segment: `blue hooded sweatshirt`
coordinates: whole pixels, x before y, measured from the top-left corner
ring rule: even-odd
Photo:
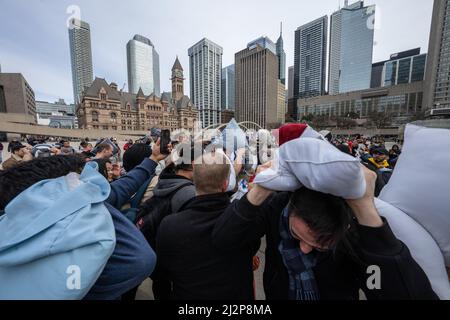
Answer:
[[[83,298],[96,282],[115,248],[116,240],[115,231],[112,217],[104,202],[110,195],[110,185],[96,170],[95,164],[87,164],[81,175],[74,173],[55,179],[41,181],[24,191],[11,201],[5,209],[5,214],[0,217],[0,299],[50,299],[69,300]]]
[[[125,176],[111,183],[111,191],[109,196],[105,203],[112,217],[116,233],[116,245],[113,253],[98,280],[89,292],[84,298],[86,300],[114,300],[118,299],[125,293],[139,285],[152,274],[156,264],[156,254],[150,246],[141,232],[119,211],[122,206],[130,201],[130,199],[145,182],[154,176],[157,163],[149,159],[145,159],[140,165],[131,171]]]

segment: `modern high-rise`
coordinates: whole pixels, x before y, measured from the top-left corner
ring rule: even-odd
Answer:
[[[0,113],[15,113],[33,116],[36,120],[36,104],[34,91],[23,76],[21,73],[0,73]]]
[[[394,58],[389,61],[385,62],[383,69],[381,81],[382,86],[389,86],[414,82],[419,81],[423,81],[424,77],[426,64],[427,54],[418,54],[415,55],[398,59]]]
[[[223,51],[222,47],[205,38],[189,48],[188,53],[190,60],[190,82],[191,98],[199,110],[200,118],[203,128],[220,123],[221,118],[220,114],[221,110],[221,82],[222,60]]]
[[[285,85],[280,81],[282,80],[278,80],[277,101],[277,121],[279,125],[284,124],[285,122],[286,115],[287,111],[286,94]]]
[[[287,98],[288,100],[294,98],[294,93],[293,95],[294,89],[294,66],[292,66],[288,68],[288,89]]]
[[[89,24],[81,20],[73,19],[72,22],[71,28],[69,28],[69,36],[71,59],[74,100],[75,105],[78,105],[81,101],[81,97],[85,88],[91,86],[93,79],[93,75],[92,54],[91,45],[90,28]]]
[[[281,24],[280,31],[280,35],[276,43],[276,53],[278,58],[279,64],[278,78],[284,86],[285,84],[286,86],[286,54],[284,50],[284,44],[282,34],[282,22]]]
[[[435,0],[434,4],[427,62],[425,81],[424,104],[426,109],[433,110],[433,114],[450,114],[450,58],[450,0]]]
[[[279,125],[278,118],[279,94],[281,87],[279,91],[278,68],[278,58],[274,52],[268,47],[261,46],[259,42],[252,42],[247,48],[235,54],[236,107],[236,118],[238,122],[247,121],[256,123],[262,127],[270,129]],[[270,45],[270,41],[263,41]]]
[[[421,49],[418,48],[391,54],[390,59],[374,63],[372,66],[371,88],[377,88],[392,85],[406,83],[406,75],[409,75],[408,82],[423,81],[424,77],[426,61],[426,54],[421,54]],[[398,81],[398,76],[402,76],[403,80]],[[402,61],[402,63],[398,62]]]
[[[229,66],[222,69],[222,87],[221,89],[222,99],[221,101],[222,111],[227,110],[235,110],[235,68],[234,64]]]
[[[147,38],[140,35],[135,35],[133,39],[128,42],[127,47],[127,56],[128,82],[129,92],[135,94],[141,89],[145,95],[155,94],[155,95],[160,96],[160,79],[159,56],[152,42]]]
[[[303,98],[322,95],[325,95],[327,41],[328,23],[328,16],[324,16],[300,27],[295,32],[294,68],[294,79],[293,94],[295,98]]]
[[[53,128],[61,128],[74,129],[78,128],[78,120],[76,116],[75,109],[75,105],[69,105],[65,103],[64,99],[60,99],[53,103],[42,101],[36,101],[36,108],[38,124],[41,125],[46,125]]]
[[[276,55],[277,55],[277,48],[275,43],[269,38],[265,36],[264,36],[254,40],[247,44],[247,45],[248,48],[256,46],[254,45],[259,45],[261,48],[268,49],[273,53]]]
[[[348,0],[346,0],[345,7],[332,14],[331,19],[329,69],[329,94],[332,95],[366,89],[370,88],[373,52],[375,8],[375,5],[369,6],[365,6],[362,0],[348,6]]]

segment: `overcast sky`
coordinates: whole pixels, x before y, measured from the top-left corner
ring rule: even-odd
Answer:
[[[279,35],[279,24],[283,21],[283,34],[288,67],[294,64],[294,31],[300,26],[324,15],[331,15],[344,1],[332,0],[143,0],[0,0],[0,62],[3,72],[21,72],[35,91],[36,99],[53,101],[61,97],[68,102],[73,102],[68,32],[66,22],[69,17],[67,7],[77,5],[81,11],[81,18],[90,24],[93,56],[94,76],[105,78],[108,82],[115,81],[121,88],[127,81],[126,44],[136,33],[150,38],[160,56],[161,91],[170,91],[170,71],[177,54],[185,70],[185,78],[189,77],[187,49],[205,36],[223,47],[223,67],[234,63],[234,54],[244,48],[248,42],[264,35],[276,41]],[[421,47],[423,52],[427,52],[433,0],[367,0],[365,4],[376,4],[377,12],[373,62],[388,59],[391,53]],[[188,78],[185,84],[185,93],[189,94]]]

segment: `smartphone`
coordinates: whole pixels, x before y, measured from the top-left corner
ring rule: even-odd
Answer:
[[[169,155],[170,153],[168,147],[171,141],[171,135],[170,130],[163,130],[161,131],[160,144],[160,150],[161,154],[165,155]]]

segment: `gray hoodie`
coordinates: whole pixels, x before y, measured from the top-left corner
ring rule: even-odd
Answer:
[[[153,191],[153,195],[160,197],[164,197],[172,195],[171,206],[173,213],[177,212],[189,201],[196,196],[195,188],[192,182],[186,178],[177,175],[167,174],[162,174],[157,185],[156,186]]]

